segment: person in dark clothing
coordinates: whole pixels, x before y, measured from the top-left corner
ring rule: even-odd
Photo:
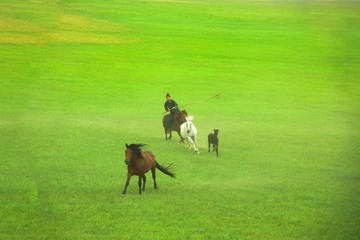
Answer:
[[[167,93],[166,96],[166,102],[164,103],[164,107],[166,112],[170,112],[171,117],[168,117],[167,121],[167,125],[169,128],[170,130],[172,127],[174,122],[175,114],[178,110],[178,105],[175,100],[172,99],[169,93]]]
[[[165,111],[167,112],[171,111],[169,112],[173,115],[176,110],[178,109],[178,105],[171,97],[169,93],[166,94],[166,99],[167,99],[165,103],[164,104]]]

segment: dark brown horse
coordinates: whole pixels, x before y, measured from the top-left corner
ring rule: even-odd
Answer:
[[[180,132],[180,125],[185,122],[186,122],[187,113],[186,110],[181,110],[183,111],[178,110],[173,114],[175,115],[169,114],[164,116],[162,121],[164,129],[165,135],[165,139],[167,140],[172,138],[172,131],[176,131],[178,134],[180,138],[180,141],[183,142],[184,140],[181,135]],[[169,133],[169,138],[168,136]],[[172,127],[171,125],[172,123]]]
[[[145,191],[146,176],[144,174],[151,170],[154,183],[154,188],[157,189],[156,178],[156,173],[155,175],[156,168],[173,178],[175,178],[175,174],[170,171],[172,164],[166,167],[161,165],[157,163],[154,155],[150,151],[146,151],[142,152],[141,147],[147,146],[144,144],[129,144],[131,145],[126,144],[125,157],[125,162],[128,167],[127,180],[124,189],[122,193],[124,197],[131,178],[134,174],[135,175],[139,176],[138,184],[139,188],[139,195],[143,191]],[[142,183],[143,180],[143,185]]]
[[[212,149],[213,153],[215,151],[217,155],[217,157],[219,157],[218,150],[219,143],[218,136],[219,129],[214,129],[214,133],[210,133],[208,136],[208,152],[210,152],[211,143],[213,146],[213,151]]]

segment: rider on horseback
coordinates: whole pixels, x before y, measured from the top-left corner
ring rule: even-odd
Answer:
[[[174,120],[176,116],[175,114],[179,111],[178,106],[178,105],[171,97],[169,93],[166,94],[166,99],[167,99],[165,103],[164,104],[165,111],[168,112],[170,111],[171,118],[170,116],[167,120],[167,126],[169,126],[171,130],[172,125],[173,127]]]

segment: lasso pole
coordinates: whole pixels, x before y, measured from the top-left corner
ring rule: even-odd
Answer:
[[[201,104],[205,103],[210,100],[216,98],[220,98],[220,96],[224,93],[222,92],[220,93],[219,93],[203,101],[199,102],[194,102],[183,105],[178,108],[183,108],[187,106],[197,104]],[[162,115],[163,115],[169,112],[170,110],[175,109],[173,108],[171,109],[169,109],[169,111],[163,112]]]
[[[202,104],[212,99],[216,98],[220,98],[221,94],[223,94],[223,92],[219,93],[201,102],[194,102],[186,104],[181,106],[181,108],[191,105],[198,104]]]

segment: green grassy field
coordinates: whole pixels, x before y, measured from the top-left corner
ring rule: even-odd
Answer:
[[[360,147],[360,93],[359,74],[360,4],[353,1],[239,1],[232,0],[174,1],[48,1],[4,1],[0,5],[0,239],[360,239]],[[125,143],[148,143],[159,163],[174,163],[177,179],[172,179],[157,170],[158,190],[153,189],[150,174],[144,194],[138,195],[137,178],[132,178],[126,197],[121,197],[127,174],[124,159]],[[167,92],[195,118],[201,155],[190,152],[175,134],[171,141],[165,141],[161,121],[165,96]],[[207,151],[207,134],[219,127],[219,158]],[[196,104],[210,98],[221,92],[220,98]]]

